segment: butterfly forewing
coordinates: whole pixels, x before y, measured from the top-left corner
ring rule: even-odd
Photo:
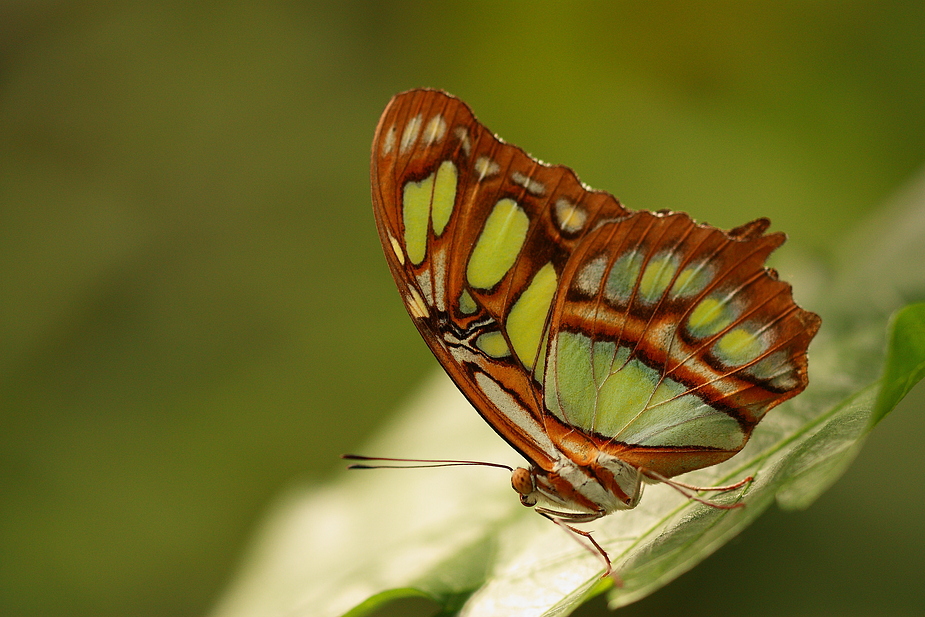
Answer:
[[[789,287],[763,266],[768,255],[785,240],[783,234],[763,234],[769,222],[763,218],[728,232],[693,222],[685,213],[628,211],[612,195],[586,188],[568,167],[543,165],[515,146],[503,142],[480,124],[462,101],[436,90],[415,90],[395,96],[380,119],[372,149],[372,193],[378,229],[390,268],[416,326],[450,376],[494,429],[537,466],[548,471],[562,455],[582,465],[599,451],[667,477],[723,461],[741,448],[765,411],[802,391],[807,382],[805,350],[819,326],[819,317],[794,305]]]
[[[409,311],[426,341],[453,379],[494,428],[517,448],[534,459],[553,455],[553,446],[539,428],[544,419],[540,388],[547,317],[569,257],[597,221],[622,217],[628,213],[610,194],[587,190],[568,167],[544,165],[514,146],[502,142],[475,119],[470,109],[458,99],[437,91],[419,90],[398,95],[391,101],[378,126],[372,154],[372,193],[378,228],[389,264]],[[533,418],[532,424],[522,417],[525,413]]]

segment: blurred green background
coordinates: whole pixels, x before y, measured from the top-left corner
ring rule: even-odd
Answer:
[[[0,573],[0,615],[147,616],[203,614],[227,584],[250,533],[274,496],[297,483],[328,478],[342,467],[338,454],[357,449],[435,364],[404,312],[380,252],[369,201],[368,151],[377,118],[392,94],[416,86],[439,86],[464,98],[490,128],[544,160],[569,164],[592,186],[613,192],[630,207],[687,209],[697,219],[728,227],[764,215],[791,236],[783,252],[816,260],[822,277],[836,242],[919,170],[925,160],[925,3],[901,2],[391,2],[7,2],[0,4]],[[770,513],[695,571],[628,610],[626,614],[843,615],[925,613],[925,467],[921,458],[925,396],[921,387],[877,430],[845,478],[805,514]],[[580,610],[598,615],[602,600]]]

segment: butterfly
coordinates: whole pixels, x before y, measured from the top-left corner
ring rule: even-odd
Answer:
[[[544,164],[490,132],[463,101],[440,90],[416,89],[394,96],[381,116],[372,146],[371,185],[376,224],[387,262],[409,315],[436,358],[483,419],[530,464],[512,471],[512,484],[522,504],[589,540],[612,572],[608,555],[589,534],[570,526],[638,505],[645,483],[664,482],[699,501],[692,491],[736,489],[750,479],[727,487],[696,487],[672,479],[676,476],[725,461],[744,447],[756,425],[770,409],[798,394],[807,387],[807,347],[820,326],[820,317],[795,305],[790,287],[763,263],[786,239],[784,233],[765,233],[771,223],[763,217],[727,231],[694,222],[685,212],[629,210],[610,194],[586,187],[569,167]]]

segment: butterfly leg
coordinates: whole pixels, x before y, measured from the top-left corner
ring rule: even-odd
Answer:
[[[586,522],[600,518],[603,514],[576,515],[569,513],[559,512],[542,508],[536,508],[537,512],[561,528],[582,547],[598,557],[604,562],[605,570],[601,578],[610,577],[618,588],[623,586],[623,581],[614,569],[608,554],[597,542],[589,532],[581,530],[570,525],[565,521],[578,522]],[[586,544],[581,538],[585,539],[590,545]]]
[[[731,485],[719,487],[700,487],[673,480],[651,470],[641,469],[641,472],[648,477],[659,482],[665,483],[690,499],[711,507],[718,509],[732,509],[744,507],[745,503],[739,502],[732,504],[719,504],[699,497],[693,492],[708,491],[715,491],[720,492],[732,490],[743,486],[754,479],[750,476],[741,481]]]
[[[675,484],[684,488],[699,492],[703,491],[722,492],[738,489],[754,480],[753,476],[748,476],[742,480],[733,484],[722,486],[713,486],[705,487],[692,485],[675,480],[670,480]]]

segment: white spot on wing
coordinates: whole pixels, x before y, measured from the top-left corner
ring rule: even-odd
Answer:
[[[441,141],[445,135],[447,130],[447,126],[446,122],[441,115],[438,114],[429,121],[424,131],[423,140],[425,144],[429,145]]]
[[[410,286],[408,288],[408,294],[406,297],[406,304],[414,318],[429,318],[429,312],[419,292],[414,287]]]
[[[474,165],[474,169],[479,175],[478,181],[481,181],[490,176],[497,174],[500,168],[497,162],[486,156],[482,155],[477,158]]]
[[[586,295],[592,296],[596,294],[600,288],[607,263],[607,259],[606,255],[599,255],[589,262],[582,266],[576,278],[575,287],[579,291]]]
[[[773,378],[769,382],[772,387],[784,390],[790,390],[797,387],[799,384],[797,377],[791,373],[786,373]]]
[[[383,141],[381,155],[385,156],[389,155],[393,150],[395,146],[397,131],[396,126],[392,125],[387,131]]]
[[[400,153],[405,154],[418,138],[423,120],[420,114],[409,120],[403,131],[400,146]]]
[[[469,156],[471,149],[471,142],[468,133],[467,129],[463,126],[457,126],[454,130],[454,134],[460,141],[461,146],[466,156]]]
[[[500,387],[498,383],[480,371],[475,371],[475,378],[482,391],[490,400],[502,415],[526,432],[539,448],[552,458],[557,458],[557,449],[542,428],[523,406],[516,401],[509,393]]]
[[[588,215],[586,211],[580,207],[571,203],[570,201],[564,198],[559,198],[554,205],[554,210],[557,223],[562,231],[569,233],[575,233],[583,229],[587,221]]]
[[[434,288],[434,298],[436,307],[439,312],[446,312],[446,304],[445,300],[446,292],[445,284],[446,274],[446,255],[445,251],[436,251],[433,256]]]
[[[533,179],[519,172],[515,171],[511,175],[511,180],[515,183],[525,188],[529,192],[537,196],[542,196],[547,189],[543,183]]]
[[[789,390],[797,386],[799,382],[795,373],[796,369],[790,361],[788,353],[777,351],[763,358],[747,368],[746,372],[760,379],[767,381],[770,387]]]
[[[399,241],[390,234],[388,234],[389,241],[394,254],[395,254],[401,265],[405,265],[405,256]]]
[[[420,287],[423,297],[428,304],[431,304],[430,299],[432,298],[433,294],[431,271],[429,269],[416,276],[416,278]]]

